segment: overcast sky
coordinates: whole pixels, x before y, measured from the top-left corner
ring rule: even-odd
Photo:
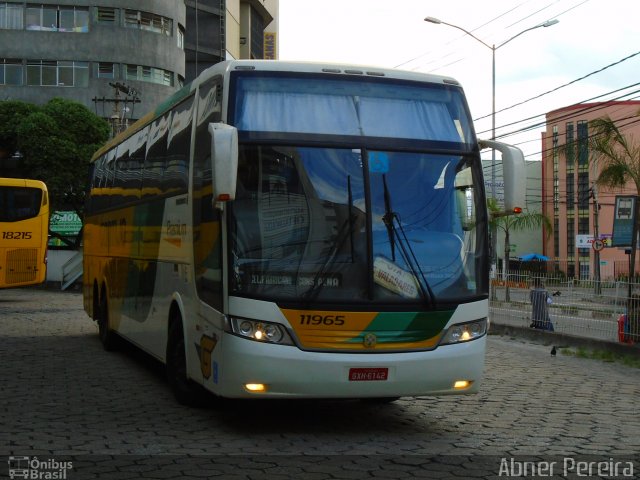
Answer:
[[[424,17],[431,16],[463,28],[487,44],[500,46],[496,49],[496,120],[498,136],[544,121],[543,113],[604,95],[593,102],[621,96],[620,100],[634,100],[640,98],[630,86],[640,81],[640,54],[549,94],[544,94],[640,52],[640,0],[395,0],[279,0],[279,54],[281,60],[307,60],[384,66],[455,77],[465,89],[478,136],[485,139],[491,137],[491,49],[456,28],[424,22]],[[528,160],[541,159],[540,127],[527,132],[500,138],[523,149]],[[560,20],[557,25],[533,30],[512,39],[516,35],[549,19]],[[538,117],[516,125],[502,126],[534,116]],[[615,94],[609,92],[629,87]]]

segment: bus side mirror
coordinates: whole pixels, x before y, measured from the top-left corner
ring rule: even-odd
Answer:
[[[218,207],[222,207],[222,203],[235,199],[238,167],[238,137],[236,128],[222,123],[209,123],[208,130],[211,136],[211,165],[213,181],[212,183],[213,191],[213,200]]]
[[[500,142],[489,140],[480,140],[479,145],[481,149],[490,148],[497,150],[502,154],[504,192],[504,214],[508,215],[521,212],[525,207],[526,183],[526,174],[524,156],[521,150],[517,147]]]

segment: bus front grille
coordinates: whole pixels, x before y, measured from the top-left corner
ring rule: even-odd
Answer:
[[[35,280],[37,275],[37,264],[38,249],[15,249],[7,252],[6,281],[7,284],[15,284],[27,282]]]

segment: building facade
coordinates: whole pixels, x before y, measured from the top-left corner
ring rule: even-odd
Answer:
[[[555,268],[574,278],[593,278],[599,266],[601,279],[611,279],[623,277],[629,272],[629,255],[624,248],[609,247],[610,239],[613,233],[614,206],[616,195],[637,195],[636,186],[630,183],[623,189],[609,190],[595,185],[600,171],[598,164],[593,162],[588,140],[591,134],[589,122],[598,118],[610,117],[629,140],[640,141],[640,124],[637,117],[640,106],[639,101],[625,101],[574,105],[549,112],[546,116],[546,131],[542,134],[543,164],[542,198],[544,212],[552,221],[554,228],[550,236],[543,235],[545,255],[556,260]],[[594,239],[601,239],[606,247],[599,251],[593,248]]]
[[[0,4],[0,100],[12,99],[41,104],[56,96],[80,102],[105,118],[116,115],[123,119],[138,118],[178,89],[185,79],[184,33],[186,21],[184,3],[177,0],[98,0],[88,4],[70,0],[42,0],[37,3],[7,1]]]
[[[532,161],[525,161],[526,182],[525,211],[529,213],[542,213],[541,191],[542,185],[542,163],[539,159]],[[512,262],[517,260],[519,256],[531,253],[542,253],[543,244],[542,237],[536,230],[524,230],[522,231],[510,231],[510,250],[509,255]],[[504,197],[504,185],[502,167],[502,162],[498,162],[496,166],[496,185],[495,190],[498,203],[503,205]],[[502,265],[505,255],[505,233],[498,228],[496,242],[496,257],[498,261],[498,265]],[[483,169],[485,173],[485,190],[490,197],[492,189],[491,180],[488,174],[491,168],[491,160],[483,160]]]
[[[186,80],[190,81],[211,65],[229,59],[277,59],[277,30],[278,0],[185,0],[187,21],[185,41],[186,69]]]
[[[0,2],[0,100],[19,100],[42,105],[55,96],[80,102],[102,117],[110,119],[116,131],[145,114],[206,68],[227,58],[264,58],[265,48],[263,33],[274,17],[269,10],[277,11],[277,0],[137,0],[91,0],[87,3],[74,0],[41,0],[37,3],[11,0]]]

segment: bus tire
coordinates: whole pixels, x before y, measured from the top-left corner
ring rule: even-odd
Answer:
[[[117,335],[114,331],[110,329],[108,302],[105,289],[103,291],[99,301],[99,307],[97,313],[97,319],[99,334],[99,338],[105,351],[113,351],[117,349],[117,342],[118,340]]]
[[[177,317],[172,320],[169,329],[169,334],[167,343],[166,364],[166,371],[168,384],[177,401],[182,405],[194,407],[201,407],[205,405],[206,400],[206,396],[203,388],[198,385],[187,377],[187,368],[185,344],[181,318]]]

